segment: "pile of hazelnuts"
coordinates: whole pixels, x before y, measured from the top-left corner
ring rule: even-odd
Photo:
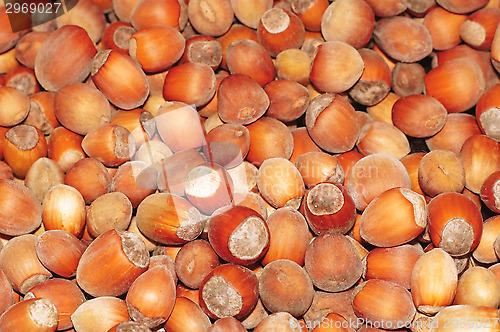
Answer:
[[[80,0],[74,8],[46,23],[14,33],[8,17],[14,6],[0,7],[0,331],[166,332],[435,331],[499,331],[500,321],[500,53],[500,0]]]

